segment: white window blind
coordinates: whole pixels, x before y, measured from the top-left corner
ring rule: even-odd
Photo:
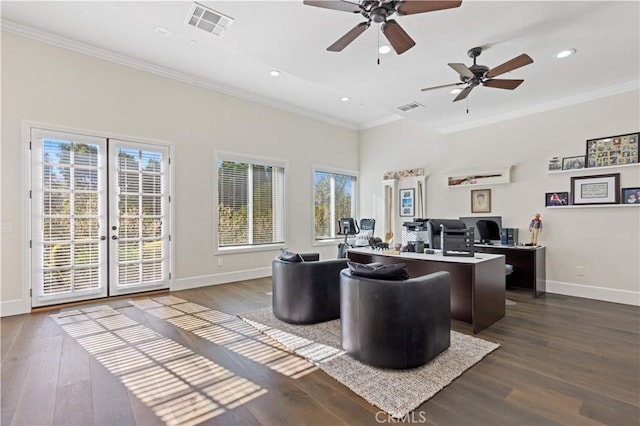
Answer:
[[[247,159],[243,159],[219,157],[217,165],[218,185],[218,248],[265,245],[264,244],[284,243],[284,167]]]
[[[319,240],[336,238],[339,230],[337,224],[341,217],[355,217],[355,192],[356,176],[352,175],[336,173],[327,171],[316,170],[314,173],[314,191],[315,213],[314,221],[315,225],[315,239]]]

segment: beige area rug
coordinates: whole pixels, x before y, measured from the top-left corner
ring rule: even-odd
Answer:
[[[499,344],[453,331],[451,333],[451,347],[426,365],[412,370],[397,370],[379,369],[360,363],[345,353],[341,348],[341,336],[340,319],[312,325],[294,325],[282,322],[274,317],[271,307],[238,315],[245,321],[281,343],[293,352],[309,360],[329,375],[375,406],[396,418],[402,418],[449,384],[456,378],[493,351],[499,348]]]

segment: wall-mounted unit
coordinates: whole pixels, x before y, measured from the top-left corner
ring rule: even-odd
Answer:
[[[449,173],[447,177],[447,185],[450,187],[461,187],[510,183],[512,165],[504,168],[489,169],[468,171],[458,171]]]

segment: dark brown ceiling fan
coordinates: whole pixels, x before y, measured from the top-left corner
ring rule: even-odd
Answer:
[[[453,101],[454,102],[465,99],[474,88],[479,85],[510,90],[517,88],[524,80],[502,79],[493,79],[498,76],[529,64],[533,63],[533,59],[526,54],[522,54],[496,67],[490,69],[486,66],[476,64],[476,59],[482,52],[482,47],[476,47],[468,50],[468,56],[473,58],[473,65],[469,67],[461,63],[449,63],[448,65],[455,70],[459,74],[461,82],[454,83],[426,88],[420,89],[423,91],[455,86],[465,86],[464,88]]]
[[[394,19],[386,19],[395,13],[399,15],[409,15],[459,7],[463,1],[413,0],[398,1],[384,0],[345,0],[341,1],[323,0],[304,0],[303,4],[324,8],[360,14],[366,18],[366,22],[361,22],[330,46],[326,50],[337,52],[341,51],[352,42],[370,26],[371,22],[382,24],[382,31],[398,55],[401,54],[413,47],[415,42]]]

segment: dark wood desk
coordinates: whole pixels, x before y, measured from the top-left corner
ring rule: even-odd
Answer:
[[[506,263],[514,266],[513,273],[506,277],[506,282],[507,287],[523,288],[530,289],[535,297],[538,297],[546,292],[546,268],[545,247],[519,246],[511,246],[475,244],[475,252],[498,254],[504,255],[506,259]]]
[[[420,276],[439,271],[449,271],[451,280],[451,317],[472,324],[473,334],[483,330],[505,315],[505,257],[501,255],[483,254],[472,257],[444,256],[440,253],[431,255],[415,253],[393,254],[367,248],[357,248],[348,250],[347,256],[350,260],[360,263],[379,262],[383,264],[406,263],[408,274],[412,277]]]

